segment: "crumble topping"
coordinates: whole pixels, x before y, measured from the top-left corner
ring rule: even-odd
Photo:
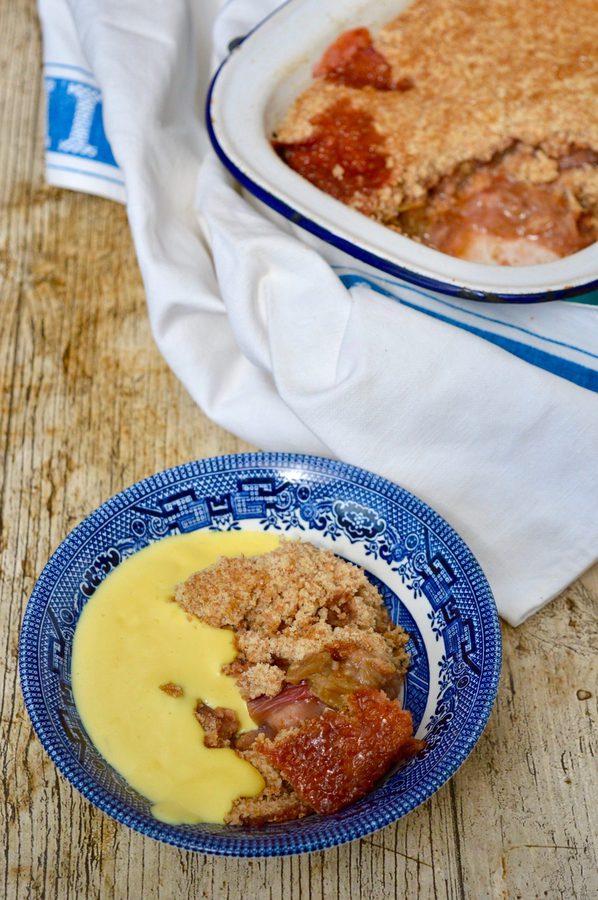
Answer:
[[[233,675],[246,701],[263,695],[271,697],[279,693],[290,665],[341,641],[353,644],[389,663],[392,669],[406,670],[408,658],[404,648],[408,638],[404,631],[391,623],[380,595],[361,569],[341,559],[331,552],[300,542],[287,542],[268,554],[250,558],[223,558],[213,566],[198,572],[177,588],[176,600],[187,612],[216,627],[234,630],[238,656],[225,671]]]
[[[451,181],[455,193],[460,190],[464,166],[471,171],[498,163],[509,180],[546,187],[544,215],[550,216],[553,197],[564,199],[579,231],[575,241],[549,247],[554,256],[564,256],[596,240],[598,233],[598,5],[596,0],[448,0],[416,0],[372,38],[363,27],[347,32],[333,43],[314,70],[315,82],[297,98],[273,137],[274,146],[285,161],[323,189],[362,212],[426,243],[425,235],[411,233],[399,217],[408,210],[421,208],[441,182]],[[371,148],[376,158],[377,180],[368,180],[362,159],[354,163],[360,177],[337,178],[332,190],[325,184],[327,168],[320,149],[326,133],[322,124],[336,108],[359,118],[362,133],[366,122],[376,136]],[[522,236],[543,245],[543,235],[530,227]],[[313,179],[303,158],[311,154],[311,168],[320,173]],[[363,159],[367,150],[362,141],[360,153]]]
[[[200,700],[194,710],[207,747],[231,748],[259,770],[266,784],[260,796],[235,800],[226,823],[259,825],[340,809],[367,792],[391,766],[417,753],[424,744],[414,739],[411,716],[396,699],[409,662],[405,647],[409,636],[392,622],[380,595],[360,568],[306,542],[287,542],[272,552],[256,557],[223,558],[176,587],[176,601],[189,613],[214,626],[233,629],[239,655],[224,671],[236,679],[256,728],[239,734],[239,721],[232,709],[212,708]]]
[[[172,682],[168,682],[159,686],[160,690],[170,696],[174,698],[180,698],[184,696],[184,692],[182,687]]]

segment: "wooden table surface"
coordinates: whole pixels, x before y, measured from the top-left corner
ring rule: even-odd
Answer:
[[[427,802],[396,825],[338,849],[280,860],[234,861],[183,852],[142,837],[104,815],[72,789],[46,757],[24,711],[17,671],[19,629],[26,600],[48,556],[75,524],[111,494],[156,470],[198,457],[247,449],[247,445],[209,422],[168,369],[153,342],[147,322],[144,294],[123,208],[108,201],[48,188],[43,177],[44,102],[41,89],[39,32],[33,0],[0,0],[0,271],[2,312],[0,333],[1,427],[0,645],[2,666],[0,831],[5,848],[0,863],[0,894],[7,898],[289,898],[317,900],[340,898],[597,898],[596,693],[598,566],[583,576],[560,597],[518,630],[504,626],[504,670],[497,704],[479,744],[455,777]]]

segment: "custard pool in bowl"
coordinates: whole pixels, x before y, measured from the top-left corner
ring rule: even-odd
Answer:
[[[229,749],[211,749],[205,746],[193,711],[199,698],[213,707],[233,710],[245,731],[254,727],[245,703],[232,679],[220,670],[236,658],[233,633],[190,618],[173,600],[175,586],[224,555],[267,553],[279,543],[274,534],[243,531],[217,533],[202,529],[185,534],[169,536],[135,553],[111,572],[85,607],[75,630],[71,672],[74,701],[84,726],[95,747],[126,781],[151,803],[151,814],[160,821],[173,824],[192,824],[203,821],[223,823],[234,799],[258,795],[264,784],[258,772]]]
[[[26,706],[38,736],[57,767],[86,798],[115,819],[147,835],[185,849],[235,856],[278,855],[325,848],[362,836],[399,819],[430,796],[455,772],[478,741],[494,702],[500,670],[500,631],[495,606],[486,580],[472,554],[446,522],[413,495],[371,473],[323,458],[284,454],[245,454],[199,461],[159,473],[117,494],[82,522],[60,545],[41,575],[25,612],[20,645],[20,671]],[[126,778],[105,760],[111,753],[85,728],[89,709],[73,689],[77,659],[76,633],[83,638],[86,618],[90,625],[88,645],[101,633],[91,614],[94,599],[159,541],[166,549],[173,535],[187,535],[191,545],[202,530],[216,546],[219,532],[232,550],[236,533],[266,544],[279,542],[281,536],[314,544],[360,566],[381,595],[393,621],[408,633],[409,668],[403,686],[402,706],[411,711],[416,738],[425,740],[425,749],[381,780],[365,797],[330,815],[310,814],[294,821],[258,826],[228,825],[196,820],[173,824],[181,811],[164,805],[129,771]],[[149,663],[153,703],[171,710],[186,699],[159,689],[175,685],[192,699],[199,692],[215,704],[220,694],[206,683],[225,658],[217,651],[211,673],[198,664],[196,673],[187,652],[173,653],[166,623],[154,623],[165,639],[164,668],[154,657]],[[201,773],[190,787],[206,805],[196,818],[215,818],[208,808],[215,797],[223,809],[231,799],[216,795]],[[112,660],[106,656],[106,679],[97,692],[119,690],[118,647]],[[151,734],[151,707],[142,733],[145,742],[160,741],[163,726]],[[260,786],[241,785],[248,796]],[[122,682],[123,703],[130,686]],[[187,563],[174,576],[185,576]],[[123,601],[121,613],[129,618]]]

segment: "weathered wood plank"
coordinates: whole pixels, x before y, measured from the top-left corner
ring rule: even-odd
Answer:
[[[255,861],[222,860],[183,852],[145,839],[110,820],[75,793],[44,755],[24,712],[17,676],[18,633],[24,604],[45,561],[70,528],[113,492],[154,471],[196,457],[242,450],[248,446],[207,421],[166,367],[151,339],[140,279],[123,210],[113,203],[44,187],[42,164],[43,109],[39,79],[39,38],[33,0],[18,4],[0,0],[0,60],[4,89],[0,97],[0,274],[3,304],[0,332],[2,528],[0,539],[0,763],[3,775],[0,797],[0,893],[7,898],[109,898],[166,900],[175,896],[323,900],[407,898],[591,898],[597,896],[596,710],[598,566],[584,576],[561,597],[519,630],[504,627],[504,671],[498,703],[483,738],[452,782],[403,821],[347,846],[309,856]]]

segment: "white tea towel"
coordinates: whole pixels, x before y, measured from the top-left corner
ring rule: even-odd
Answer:
[[[212,22],[220,3],[192,0],[149,3],[145,0],[39,0],[48,91],[48,174],[53,183],[125,200],[146,289],[152,330],[163,355],[204,411],[216,422],[262,448],[309,452],[337,457],[375,471],[414,492],[449,520],[475,552],[492,586],[501,615],[516,625],[563,589],[598,557],[598,308],[574,303],[506,307],[433,299],[420,291],[389,289],[382,278],[371,289],[357,267],[335,271],[295,235],[273,225],[248,204],[208,147],[202,111],[212,55],[222,57],[230,40],[242,34],[278,4],[269,0],[231,0],[222,7],[212,36]]]

